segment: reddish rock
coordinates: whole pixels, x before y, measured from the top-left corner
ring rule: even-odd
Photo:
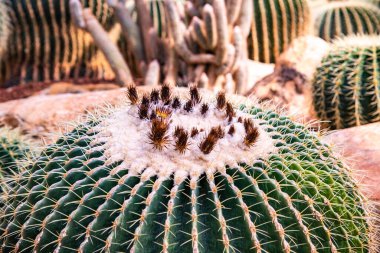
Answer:
[[[380,200],[380,123],[371,124],[357,127],[342,130],[334,131],[323,138],[332,145],[336,152],[338,152],[344,156],[352,170],[353,174],[363,187],[363,189],[367,196],[371,198],[371,199]]]

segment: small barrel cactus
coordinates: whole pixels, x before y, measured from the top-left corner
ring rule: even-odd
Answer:
[[[326,125],[334,129],[346,128],[370,123],[380,121],[380,66],[379,62],[380,52],[380,36],[351,36],[343,39],[337,40],[329,53],[322,61],[321,65],[316,72],[313,83],[313,102],[315,111],[319,118],[326,123]]]
[[[333,156],[329,148],[303,126],[273,112],[261,109],[249,103],[245,98],[228,100],[223,92],[214,99],[192,86],[188,95],[178,89],[174,91],[166,86],[141,95],[132,85],[128,90],[129,102],[95,116],[44,150],[38,159],[13,182],[13,190],[7,194],[5,213],[0,219],[1,229],[0,252],[15,252],[190,252],[370,252],[373,231],[367,202],[361,194],[342,161]]]
[[[318,36],[329,42],[337,38],[347,36],[345,35],[366,34],[375,34],[380,32],[380,10],[375,6],[366,2],[353,0],[353,1],[332,2],[324,5],[318,10],[315,19],[315,31]]]
[[[291,43],[295,38],[309,33],[310,25],[310,11],[307,1],[303,0],[253,0],[254,4],[254,14],[252,24],[250,37],[248,41],[249,53],[249,57],[254,60],[266,63],[274,63],[278,57]]]
[[[31,147],[29,141],[24,138],[20,134],[18,130],[11,130],[7,128],[0,128],[0,179],[5,177],[9,177],[14,175],[19,172],[18,168],[22,166],[20,163],[32,154]]]

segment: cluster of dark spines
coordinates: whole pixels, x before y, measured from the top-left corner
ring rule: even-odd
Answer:
[[[175,143],[175,150],[179,152],[180,154],[184,154],[188,148],[189,144],[190,144],[189,139],[189,133],[183,127],[177,126],[175,129],[174,135]]]
[[[191,138],[193,138],[198,135],[200,131],[195,127],[193,127],[191,131],[191,136],[190,134]]]
[[[137,86],[131,85],[127,87],[127,96],[130,101],[132,105],[136,105],[137,104],[139,99],[138,94],[136,87]]]
[[[218,109],[220,110],[224,109],[225,106],[227,101],[226,102],[226,97],[224,92],[219,92],[217,95],[217,99],[216,104]]]
[[[181,106],[181,102],[179,98],[178,97],[174,97],[172,104],[172,108],[175,109],[175,110],[180,108]]]
[[[127,92],[127,96],[130,100],[132,105],[138,106],[138,117],[143,120],[145,119],[151,122],[150,131],[148,136],[149,142],[156,149],[160,151],[167,147],[171,139],[168,133],[170,126],[170,119],[173,112],[182,108],[185,112],[189,113],[193,112],[196,105],[199,105],[199,111],[202,116],[206,116],[211,106],[207,103],[201,103],[202,99],[199,90],[196,86],[190,87],[189,92],[190,98],[182,105],[179,97],[172,97],[171,89],[169,85],[163,85],[160,90],[154,89],[148,94],[143,95],[140,102],[136,88],[133,86],[128,87]],[[216,97],[216,108],[220,111],[224,112],[228,123],[226,131],[221,125],[211,128],[209,133],[204,136],[198,146],[204,154],[210,154],[219,140],[225,137],[227,131],[228,135],[233,136],[236,130],[232,120],[236,117],[236,113],[232,103],[228,102],[224,92],[219,92]],[[190,138],[196,138],[203,129],[192,128],[190,131],[186,131],[182,126],[177,126],[174,131],[173,135],[173,139],[175,150],[182,154],[186,152],[190,144]],[[257,140],[259,133],[252,120],[239,117],[236,122],[244,124],[246,134],[242,143],[251,148]]]
[[[171,89],[169,85],[165,84],[164,84],[161,89],[160,93],[161,97],[161,99],[165,105],[166,105],[170,104],[171,100]]]
[[[251,119],[244,119],[244,126],[246,134],[244,138],[244,144],[248,147],[249,147],[253,146],[256,142],[259,136],[259,132],[257,127],[254,124],[253,120]]]
[[[209,109],[209,105],[207,103],[203,103],[201,106],[201,110],[199,111],[201,111],[201,115],[203,115],[203,116],[207,114],[205,113],[207,113]]]
[[[148,136],[149,140],[150,140],[150,144],[152,144],[155,149],[162,150],[168,145],[170,139],[168,133],[169,125],[167,121],[163,119],[157,118],[156,118],[152,120],[151,125],[151,130]]]

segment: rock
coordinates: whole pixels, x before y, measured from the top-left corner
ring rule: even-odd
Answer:
[[[307,121],[315,120],[311,105],[311,87],[310,82],[317,67],[320,63],[323,57],[327,52],[329,47],[327,43],[321,39],[313,36],[307,36],[296,39],[292,44],[287,51],[282,54],[277,62],[273,73],[265,77],[256,83],[245,95],[257,97],[261,101],[270,101],[277,106],[285,109],[289,114],[302,116]]]
[[[5,125],[13,128],[17,127],[21,129],[23,133],[28,134],[37,138],[44,138],[47,143],[54,141],[55,137],[50,133],[59,133],[61,130],[68,131],[73,128],[69,125],[62,122],[75,121],[80,120],[81,116],[86,113],[94,111],[99,106],[106,104],[117,104],[124,96],[125,90],[121,89],[116,89],[108,91],[87,92],[76,94],[42,95],[33,96],[28,98],[10,101],[0,104],[0,125]]]
[[[73,93],[80,93],[90,91],[105,90],[116,89],[120,87],[120,86],[110,83],[83,84],[77,84],[62,82],[61,82],[51,84],[47,83],[31,83],[23,85],[20,85],[8,88],[0,88],[0,103],[12,100],[26,98],[30,96],[41,94],[50,94]]]
[[[312,36],[304,36],[297,39],[293,41],[291,45],[285,52],[281,54],[276,64],[276,69],[287,68],[292,68],[306,77],[306,79],[310,80],[312,79],[316,69],[330,48],[329,43],[318,37]]]
[[[250,60],[247,61],[248,69],[247,85],[246,89],[248,90],[252,88],[255,84],[266,76],[271,75],[274,71],[275,65],[273,64],[268,64]]]
[[[372,124],[340,130],[334,131],[325,136],[324,140],[330,144],[336,152],[340,153],[346,160],[352,169],[353,174],[363,187],[364,194],[370,198],[376,200],[380,200],[380,123],[374,123]]]

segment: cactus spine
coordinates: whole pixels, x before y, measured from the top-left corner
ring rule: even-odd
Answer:
[[[250,39],[248,40],[249,48],[249,55],[252,60],[268,63],[273,63],[281,53],[289,46],[294,38],[307,34],[309,31],[310,12],[307,1],[301,0],[253,0],[254,4],[254,15],[251,30]]]
[[[53,252],[179,252],[280,252],[370,252],[372,227],[366,203],[342,162],[333,156],[329,148],[303,126],[277,114],[251,105],[244,97],[228,101],[222,92],[214,99],[192,87],[189,95],[164,87],[141,96],[133,86],[128,89],[129,102],[108,112],[94,117],[57,141],[55,145],[47,147],[28,169],[15,180],[13,190],[7,195],[5,213],[0,219],[1,233],[0,245],[3,253],[16,251]]]
[[[379,62],[380,52],[380,36],[352,36],[341,40],[336,41],[334,47],[331,51],[323,60],[316,73],[313,84],[313,101],[315,110],[320,119],[324,121],[328,121],[327,125],[334,129],[346,128],[370,123],[380,121],[380,66]]]
[[[380,10],[374,5],[353,0],[355,1],[332,2],[325,4],[318,12],[315,19],[315,31],[318,36],[329,42],[336,38],[348,35],[363,34],[375,34],[380,32]]]

